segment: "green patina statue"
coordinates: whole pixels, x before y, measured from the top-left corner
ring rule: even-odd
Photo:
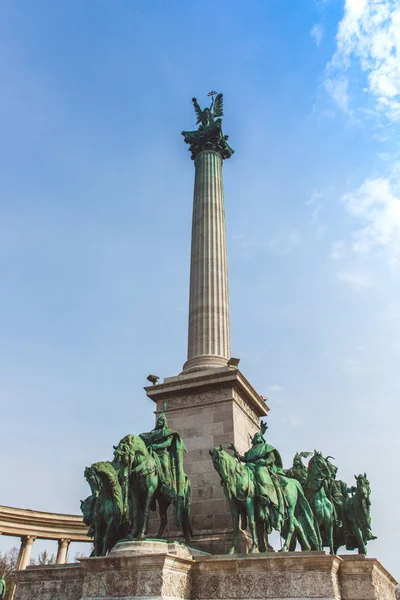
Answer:
[[[234,458],[223,450],[221,446],[210,451],[214,466],[221,478],[221,482],[230,505],[233,523],[233,544],[230,553],[238,552],[239,515],[241,517],[242,529],[249,522],[252,539],[250,552],[270,550],[267,535],[274,529],[280,530],[285,542],[281,551],[288,551],[292,545],[292,539],[298,539],[303,550],[319,550],[320,546],[314,526],[313,514],[304,494],[301,484],[296,480],[285,476],[280,455],[276,448],[265,442],[263,435],[268,427],[261,421],[261,432],[256,433],[252,439],[252,448],[241,457],[234,445],[230,446],[234,453]]]
[[[183,467],[183,455],[186,450],[179,433],[169,429],[164,407],[163,411],[157,419],[156,426],[151,432],[139,434],[148,448],[158,460],[160,467],[159,471],[161,488],[163,495],[175,501],[175,520],[177,525],[180,526],[182,522],[182,513],[185,495],[185,488],[187,479]]]
[[[183,468],[184,445],[178,432],[168,429],[165,407],[157,420],[156,427],[150,432],[139,435],[126,435],[114,449],[114,458],[112,462],[103,462],[95,463],[85,469],[85,476],[91,489],[91,495],[81,502],[84,523],[89,527],[88,535],[94,538],[94,547],[92,556],[104,556],[120,539],[145,539],[148,527],[149,511],[155,510],[158,503],[160,525],[157,537],[161,537],[167,524],[167,511],[172,502],[175,508],[175,523],[182,528],[184,538],[187,544],[193,535],[190,522],[190,482]]]
[[[339,548],[345,544],[347,550],[358,549],[359,554],[367,554],[367,542],[376,539],[371,530],[370,507],[370,486],[366,474],[356,477],[357,486],[349,488],[343,480],[336,480],[337,467],[330,462],[330,457],[323,457],[321,452],[315,451],[308,465],[307,494],[313,509],[317,526],[317,532],[320,538],[321,547],[328,546],[331,554],[336,554]]]
[[[202,110],[199,105],[196,98],[192,98],[197,118],[198,130],[192,131],[183,131],[182,134],[186,143],[189,144],[189,150],[191,154],[193,161],[199,153],[206,150],[216,151],[221,155],[222,159],[230,158],[234,152],[227,142],[228,136],[223,134],[221,117],[223,116],[223,97],[222,93],[217,94],[213,91],[208,94],[212,98],[210,107]]]
[[[0,577],[0,599],[4,599],[6,597],[7,589],[6,583],[4,575]]]
[[[237,542],[240,522],[243,530],[249,524],[252,540],[251,552],[269,550],[268,535],[273,529],[279,530],[285,541],[281,551],[294,551],[298,540],[302,550],[321,550],[325,546],[329,546],[331,554],[336,554],[340,546],[345,545],[348,550],[358,549],[359,553],[366,554],[366,545],[369,540],[376,539],[371,530],[370,509],[370,488],[366,474],[356,477],[356,486],[349,489],[345,482],[336,479],[337,467],[318,451],[296,453],[291,468],[284,471],[280,454],[275,447],[267,443],[263,436],[267,429],[266,424],[261,421],[261,431],[252,436],[252,447],[241,457],[232,443],[229,449],[233,450],[234,458],[219,446],[210,451],[214,466],[218,473],[231,509],[234,539],[230,553],[238,552]],[[311,456],[307,468],[302,461]]]
[[[99,462],[92,465],[91,469],[100,481],[99,491],[93,509],[93,520],[94,556],[103,556],[113,548],[116,543],[121,537],[122,532],[121,528],[124,508],[123,503],[121,486],[118,479],[118,475],[111,462]]]
[[[263,436],[268,428],[265,422],[261,421],[261,431],[256,433],[252,439],[252,447],[241,457],[233,444],[229,447],[234,451],[234,456],[239,460],[246,463],[248,467],[252,470],[257,486],[259,505],[259,510],[262,520],[267,521],[267,528],[270,533],[274,529],[281,530],[284,518],[284,502],[279,475],[284,475],[282,460],[280,455],[274,446],[266,443]]]
[[[313,454],[309,452],[301,452],[295,454],[292,467],[290,469],[286,469],[285,473],[287,477],[291,477],[297,479],[301,484],[304,490],[306,490],[307,478],[308,473],[307,469],[302,460],[308,458]]]

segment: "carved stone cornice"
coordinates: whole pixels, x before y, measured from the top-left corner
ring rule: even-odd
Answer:
[[[257,419],[267,415],[269,409],[264,400],[256,391],[241,371],[235,368],[222,367],[166,378],[163,383],[145,387],[146,395],[159,405],[159,401],[167,403],[167,411],[199,404],[215,403],[217,395],[219,401],[234,399],[244,410],[244,405],[252,411]],[[208,391],[215,392],[209,396]],[[221,390],[218,394],[214,390]]]
[[[89,542],[92,540],[87,535],[88,527],[84,524],[81,516],[76,515],[58,514],[4,506],[0,506],[0,530],[2,534],[24,538],[31,538],[53,539],[57,540],[64,539],[82,542]]]

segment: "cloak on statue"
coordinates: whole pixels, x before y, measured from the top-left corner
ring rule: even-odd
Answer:
[[[284,501],[278,475],[284,473],[282,459],[277,449],[273,446],[265,442],[261,435],[255,435],[253,441],[253,445],[244,455],[245,462],[249,465],[253,472],[256,483],[257,495],[261,504],[272,504],[274,520],[273,527],[279,530],[282,526],[284,514]],[[262,441],[257,441],[261,438]]]
[[[176,500],[176,505],[175,516],[177,524],[180,524],[181,514],[183,501],[185,494],[185,475],[183,467],[183,455],[186,450],[180,434],[176,431],[169,429],[166,417],[163,411],[157,420],[156,426],[151,432],[139,434],[146,445],[150,450],[157,463],[163,493],[171,498],[171,500]]]

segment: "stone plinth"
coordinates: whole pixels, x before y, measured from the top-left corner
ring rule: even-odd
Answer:
[[[267,414],[268,407],[244,376],[238,369],[224,367],[168,378],[161,384],[145,387],[147,394],[156,404],[156,414],[161,411],[165,402],[169,427],[180,432],[187,449],[184,459],[184,468],[192,483],[192,525],[194,533],[193,545],[215,554],[227,552],[231,545],[232,537],[232,526],[230,510],[218,475],[213,466],[209,451],[220,443],[226,448],[233,442],[241,453],[247,450],[250,442],[249,437],[259,430],[259,418]],[[166,537],[176,538],[181,533],[173,529],[171,515]],[[150,534],[156,534],[159,519],[153,516],[150,522]],[[244,552],[248,545],[248,536],[243,533],[241,543]]]
[[[340,572],[340,583],[343,600],[393,600],[394,596],[394,589],[396,582],[389,572],[375,559],[369,559],[362,555],[348,555],[340,555],[342,561]]]
[[[311,598],[318,599],[341,600],[338,575],[341,559],[323,552],[294,552],[287,553],[255,554],[240,558],[236,556],[222,556],[214,557],[210,560],[198,560],[192,570],[192,580],[193,598],[197,600],[208,600],[237,599],[244,600],[261,599],[296,598],[305,600]]]
[[[23,571],[15,571],[13,579],[16,584],[16,591],[13,600],[80,600],[82,596],[84,574],[80,564],[69,564],[65,565],[55,565],[36,567],[29,567]]]
[[[153,599],[172,598],[191,598],[191,582],[189,573],[192,565],[192,555],[186,547],[176,544],[157,541],[145,541],[144,543],[138,542],[122,542],[116,545],[109,555],[103,558],[81,559],[82,568],[84,573],[83,594],[82,600],[94,600],[100,598],[122,598],[130,600],[149,596]]]
[[[279,600],[395,600],[395,580],[376,559],[369,559],[359,555],[331,556],[324,552],[308,552],[278,553],[229,556],[214,556],[194,555],[192,551],[176,544],[146,542],[142,547],[143,553],[137,547],[122,542],[107,557],[82,559],[79,565],[32,567],[16,573],[17,589],[15,600],[143,600],[147,598],[154,600]]]

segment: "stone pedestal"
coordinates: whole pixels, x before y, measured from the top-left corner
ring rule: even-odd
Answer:
[[[193,598],[197,600],[218,600],[234,598],[247,600],[273,598],[300,599],[305,600],[310,598],[317,599],[337,600],[341,599],[338,575],[341,560],[324,552],[295,552],[283,554],[279,553],[250,555],[244,558],[221,556],[215,557],[210,561],[198,560],[194,566],[192,572],[192,582]]]
[[[309,600],[395,600],[395,580],[376,559],[368,559],[359,555],[331,556],[324,552],[305,552],[258,554],[243,556],[206,556],[179,545],[147,541],[140,547],[141,542],[119,543],[107,557],[81,559],[81,564],[31,567],[24,571],[16,572],[17,588],[15,600],[145,600],[260,600],[264,599]]]
[[[197,559],[192,569],[192,598],[196,600],[256,599],[347,600],[395,600],[395,580],[376,559],[368,559],[360,555],[331,556],[325,552],[291,552],[289,553],[257,554],[240,558],[220,556],[205,560],[201,558]]]
[[[348,554],[339,556],[342,561],[339,576],[339,581],[343,599],[348,600],[393,600],[394,596],[394,587],[396,583],[394,579],[375,558],[369,559],[363,555],[356,555]]]
[[[191,590],[191,585],[189,573],[192,565],[192,555],[190,550],[178,544],[168,543],[157,541],[145,541],[144,543],[138,542],[120,542],[107,557],[92,559],[81,559],[84,576],[82,592],[82,600],[94,600],[100,598],[123,598],[129,600],[150,596],[153,600],[167,598],[190,598]]]
[[[219,477],[213,466],[209,451],[220,444],[226,448],[233,442],[242,454],[249,448],[250,441],[249,437],[259,430],[259,418],[267,414],[268,408],[263,400],[237,368],[222,367],[178,376],[165,379],[164,383],[145,388],[148,396],[156,403],[156,414],[160,413],[165,402],[169,427],[180,432],[187,450],[184,459],[184,468],[192,483],[192,524],[194,532],[193,545],[215,554],[227,552],[231,545],[232,537],[231,515]],[[181,534],[172,528],[172,513],[166,536],[175,538]],[[150,534],[157,532],[158,518],[153,517],[150,522]],[[243,552],[248,545],[248,536],[243,532],[241,541]]]

